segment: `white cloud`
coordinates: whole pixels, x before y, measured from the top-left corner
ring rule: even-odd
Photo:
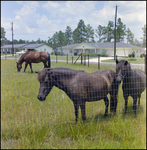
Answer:
[[[95,29],[100,25],[105,26],[108,24],[108,21],[114,21],[115,13],[115,8],[116,4],[118,5],[117,18],[121,18],[122,22],[134,33],[136,38],[139,39],[142,34],[142,28],[146,22],[146,1],[142,1],[105,1],[104,7],[98,10],[100,2],[94,1],[42,1],[41,3],[38,1],[18,1],[20,8],[14,11],[15,17],[13,18],[1,18],[2,26],[4,26],[6,33],[11,32],[11,26],[10,24],[13,20],[14,24],[15,34],[18,40],[23,34],[25,39],[34,38],[39,37],[44,40],[47,40],[49,36],[51,37],[55,32],[61,30],[64,32],[67,26],[70,26],[73,31],[76,27],[80,19],[83,19],[86,25],[89,24]],[[30,35],[25,37],[26,34]]]

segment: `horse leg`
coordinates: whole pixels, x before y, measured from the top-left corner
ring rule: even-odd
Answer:
[[[48,67],[46,63],[48,62],[43,62],[44,66],[44,68],[47,68]]]
[[[136,109],[137,97],[136,97],[134,98],[133,99],[133,108],[135,116],[136,116]]]
[[[82,101],[80,104],[81,112],[82,116],[82,120],[85,121],[86,119],[85,106],[85,101]]]
[[[114,108],[114,114],[116,114],[117,104],[117,98],[115,96]]]
[[[75,110],[76,124],[78,120],[78,115],[79,103],[78,105],[77,101],[73,101]]]
[[[128,101],[128,97],[126,96],[124,96],[125,102],[125,111],[124,116],[126,114],[127,110]]]
[[[27,67],[28,63],[26,61],[24,71],[24,73]]]
[[[115,105],[114,107],[115,104],[113,96],[111,96],[110,99],[110,111],[111,113],[114,112],[114,109]]]
[[[108,111],[109,101],[107,97],[108,96],[104,97],[105,107],[106,105],[104,117],[106,117],[108,113]]]
[[[117,105],[117,101],[118,89],[118,84],[115,83],[115,81],[112,85],[112,90],[110,92],[110,97],[111,95],[110,100],[110,112],[114,112],[112,113],[116,114]]]
[[[139,95],[138,106],[140,106],[140,101],[141,95]]]
[[[32,65],[33,64],[29,63],[31,71],[31,73],[33,73],[32,66]]]

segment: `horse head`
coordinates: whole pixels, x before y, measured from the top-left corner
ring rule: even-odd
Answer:
[[[49,68],[44,68],[42,71],[38,72],[38,81],[40,82],[40,86],[38,96],[37,97],[40,101],[44,101],[46,98],[46,97],[50,92],[53,87],[54,86],[53,81],[51,77],[51,72]]]
[[[20,63],[16,62],[17,66],[17,70],[19,73],[22,67],[22,65]]]
[[[129,62],[124,60],[118,61],[117,59],[116,62],[116,80],[119,85],[128,72],[129,71],[131,70],[131,67]]]

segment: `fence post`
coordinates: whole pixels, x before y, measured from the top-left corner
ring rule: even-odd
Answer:
[[[146,53],[145,55],[145,74],[146,72]]]
[[[67,65],[68,63],[68,53],[67,55]]]
[[[82,63],[83,57],[81,52],[81,54],[81,65]]]
[[[117,56],[116,54],[116,59],[114,60],[117,60]]]
[[[86,55],[84,55],[84,67],[86,64]]]
[[[57,62],[57,53],[56,55],[56,64]]]
[[[73,63],[73,55],[72,57],[72,65]]]
[[[89,53],[88,55],[88,68],[89,66]]]
[[[98,69],[100,69],[100,54],[98,54]]]

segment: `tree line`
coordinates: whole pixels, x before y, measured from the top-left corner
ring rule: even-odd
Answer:
[[[15,44],[24,44],[29,43],[27,44],[40,43],[44,43],[48,45],[53,48],[55,48],[59,47],[76,43],[80,43],[83,42],[88,43],[101,42],[99,43],[108,42],[113,42],[114,40],[114,23],[113,21],[109,21],[107,26],[103,26],[99,25],[94,31],[93,27],[90,24],[86,25],[85,24],[83,19],[79,20],[78,24],[75,30],[72,30],[70,26],[67,26],[64,32],[60,30],[59,32],[55,32],[52,37],[48,37],[48,39],[47,41],[41,40],[39,37],[36,41],[32,40],[33,41],[25,40],[21,40],[23,39],[18,40],[14,39],[13,42]],[[127,39],[127,43],[130,44],[138,46],[146,47],[146,24],[142,29],[143,33],[143,37],[141,38],[142,42],[141,44],[135,37],[134,39],[134,35],[129,28],[126,28],[126,26],[121,20],[121,18],[118,18],[116,26],[116,41],[119,42],[124,42],[125,37]],[[1,45],[8,44],[12,44],[12,41],[7,40],[5,37],[5,33],[6,33],[3,27],[1,27]],[[94,38],[95,36],[98,40],[95,41]]]

